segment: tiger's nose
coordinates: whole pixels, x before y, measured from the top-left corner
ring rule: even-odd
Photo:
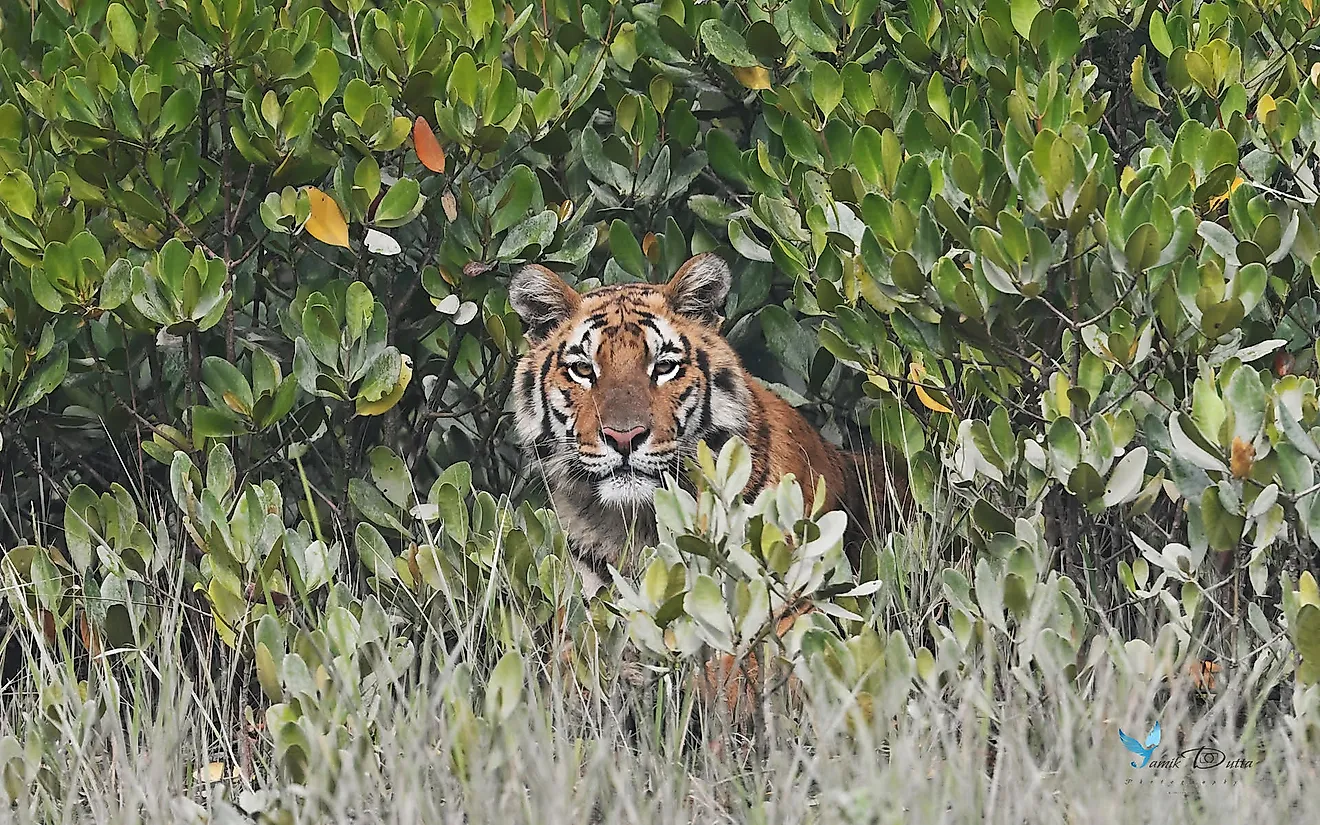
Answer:
[[[649,432],[648,428],[639,425],[625,431],[621,431],[607,426],[602,428],[602,433],[618,452],[625,456],[629,455],[636,445],[644,441]]]

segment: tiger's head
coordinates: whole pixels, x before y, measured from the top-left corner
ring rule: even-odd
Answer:
[[[517,431],[525,446],[532,450],[552,487],[576,489],[604,507],[631,510],[651,505],[664,473],[678,474],[682,456],[694,454],[698,440],[715,441],[746,431],[750,392],[739,358],[719,332],[720,313],[732,281],[727,264],[710,252],[689,259],[666,285],[632,284],[603,287],[581,295],[545,266],[529,265],[514,274],[509,291],[511,304],[524,322],[531,348],[517,367],[514,392]]]

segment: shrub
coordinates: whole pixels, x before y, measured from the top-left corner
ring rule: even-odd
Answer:
[[[1293,681],[1292,727],[1304,740],[1320,721],[1320,600],[1313,575],[1320,526],[1318,348],[1320,26],[1308,0],[1264,4],[791,0],[781,2],[442,0],[37,0],[0,7],[0,537],[12,622],[26,643],[83,656],[143,647],[184,605],[197,664],[264,698],[273,758],[296,777],[326,747],[337,754],[372,717],[347,717],[439,664],[486,691],[485,713],[454,704],[459,719],[499,720],[523,686],[525,656],[551,651],[580,689],[610,692],[624,645],[671,678],[692,672],[700,649],[745,656],[758,644],[818,697],[865,695],[890,715],[917,686],[944,691],[1009,655],[1022,683],[1086,687],[1099,662],[1153,679],[1190,659],[1234,669],[1253,696]],[[557,523],[515,447],[506,395],[524,336],[505,294],[510,268],[535,260],[581,286],[667,278],[694,252],[719,250],[735,270],[723,329],[751,369],[839,443],[886,443],[904,457],[923,513],[910,527],[874,539],[857,572],[826,562],[835,516],[797,512],[792,483],[757,503],[715,493],[737,468],[737,444],[692,470],[706,494],[661,493],[662,543],[645,581],[583,600]],[[758,599],[788,582],[817,608],[780,638]],[[717,505],[728,522],[719,536],[684,519]]]

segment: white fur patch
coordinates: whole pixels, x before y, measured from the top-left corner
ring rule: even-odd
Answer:
[[[627,473],[610,476],[596,483],[597,496],[603,505],[625,509],[653,506],[654,493],[658,485],[653,479],[637,474]]]

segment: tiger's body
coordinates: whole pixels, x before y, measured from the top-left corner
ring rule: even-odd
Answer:
[[[680,476],[681,462],[703,439],[715,451],[735,435],[749,445],[753,468],[745,492],[749,497],[791,473],[800,481],[809,507],[819,476],[824,478],[828,509],[848,509],[853,530],[848,542],[853,560],[872,509],[866,506],[868,486],[875,501],[888,492],[906,498],[906,487],[869,455],[844,452],[825,440],[790,404],[754,380],[718,329],[719,313],[730,286],[730,271],[721,259],[708,253],[691,258],[666,285],[633,284],[605,287],[580,295],[549,270],[535,265],[520,269],[510,285],[510,301],[527,326],[531,348],[516,368],[514,408],[517,432],[534,466],[543,473],[554,505],[572,543],[576,561],[591,590],[607,577],[605,565],[618,565],[623,548],[656,541],[652,499],[666,472]]]

